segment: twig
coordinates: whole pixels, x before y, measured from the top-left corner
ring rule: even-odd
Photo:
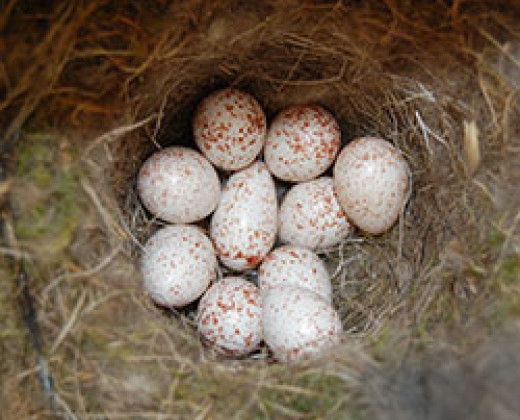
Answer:
[[[111,232],[117,231],[117,233],[126,238],[126,233],[113,218],[111,213],[106,210],[94,188],[86,178],[82,178],[80,183],[82,187],[92,201],[101,217],[108,231]]]
[[[55,398],[58,407],[60,407],[63,411],[64,418],[67,420],[78,420],[78,418],[73,412],[66,402],[63,400],[59,394],[55,394]]]
[[[42,297],[45,298],[47,294],[61,282],[65,279],[69,279],[69,280],[85,278],[92,276],[98,273],[106,267],[118,255],[121,250],[121,246],[120,246],[113,249],[111,253],[93,267],[77,273],[66,273],[59,276],[54,279],[46,286],[42,292]]]
[[[123,215],[119,214],[119,222],[127,234],[134,243],[140,250],[144,252],[144,247],[135,236],[124,219]]]
[[[135,123],[129,125],[118,127],[100,136],[95,139],[88,145],[83,153],[82,157],[83,159],[96,147],[100,144],[105,143],[110,143],[114,141],[119,139],[125,135],[145,125],[157,117],[155,113]]]
[[[30,254],[22,250],[14,249],[6,247],[0,247],[0,254],[2,254],[8,256],[12,258],[30,260],[31,258]]]
[[[422,118],[418,110],[416,110],[415,115],[416,118],[423,135],[425,142],[426,147],[430,155],[434,154],[433,153],[429,141],[429,135],[431,135],[448,149],[448,145],[445,139],[444,139],[428,127]]]
[[[24,251],[20,250],[12,225],[8,217],[4,217],[0,220],[2,229],[5,235],[8,248],[4,250],[12,250],[11,260],[18,272],[16,279],[19,292],[18,298],[23,320],[29,334],[37,359],[37,372],[42,387],[49,400],[51,410],[55,409],[56,394],[54,390],[52,378],[50,374],[47,362],[44,356],[42,347],[37,313],[34,304],[34,299],[30,291],[30,286],[25,264],[31,261],[30,256]],[[28,258],[24,258],[27,254]]]
[[[29,287],[29,280],[25,270],[24,264],[22,262],[18,278],[18,284],[21,290],[19,298],[24,322],[27,328],[36,354],[38,367],[38,376],[43,389],[50,401],[51,409],[55,409],[56,395],[54,391],[53,384],[45,357],[43,355],[39,328],[36,311],[34,307],[34,300]]]
[[[54,353],[61,343],[63,341],[74,324],[83,305],[84,301],[86,297],[86,290],[84,289],[81,294],[75,307],[67,322],[63,328],[50,349],[50,353]]]
[[[408,179],[408,193],[404,201],[400,211],[399,220],[398,225],[399,223],[398,253],[397,257],[400,261],[402,258],[402,252],[404,240],[404,223],[405,211],[410,199],[412,195],[413,185],[413,175],[409,167],[407,165]]]

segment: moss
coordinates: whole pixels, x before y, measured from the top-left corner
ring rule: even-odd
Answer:
[[[345,382],[337,377],[322,373],[311,372],[303,375],[299,375],[291,385],[303,392],[296,392],[292,390],[265,390],[262,394],[262,399],[270,413],[275,418],[286,413],[291,413],[296,416],[304,416],[312,414],[312,418],[341,418],[345,415],[346,409],[346,402],[345,397],[346,393]]]
[[[501,246],[504,242],[506,238],[505,234],[497,229],[493,227],[489,232],[486,239],[487,239],[487,243],[492,246],[497,246],[497,247]]]
[[[377,337],[374,338],[371,344],[371,353],[372,357],[376,360],[383,360],[388,352],[389,345],[391,344],[391,335],[388,326],[384,326],[380,332]]]
[[[4,285],[0,289],[0,343],[7,344],[11,340],[18,340],[25,335],[25,331],[21,322],[17,305],[14,282],[12,278],[14,276],[7,270],[9,269],[0,266],[0,276],[4,281]],[[7,347],[0,353],[4,355],[7,353]]]
[[[509,320],[520,316],[520,255],[509,255],[502,260],[497,270],[496,279],[496,283],[498,286],[497,295],[498,299],[491,313],[490,321],[492,326],[501,325],[505,323]]]
[[[501,326],[507,323],[512,317],[516,317],[520,316],[520,299],[518,298],[509,299],[505,299],[498,301],[496,306],[492,312],[491,316],[489,317],[488,324],[491,328],[496,328]]]
[[[22,175],[28,172],[37,162],[47,164],[51,162],[54,154],[52,144],[56,142],[56,139],[54,135],[50,133],[26,133],[20,140],[21,147],[18,150],[18,173]]]
[[[74,167],[61,162],[57,138],[50,134],[32,134],[23,139],[22,145],[18,151],[18,159],[17,174],[21,182],[22,191],[18,193],[19,199],[15,205],[18,209],[15,224],[15,231],[19,239],[34,247],[37,243],[38,250],[49,256],[55,254],[57,259],[58,255],[70,244],[81,214],[82,200],[80,193],[80,172]],[[29,197],[25,197],[25,190],[31,190]]]
[[[514,284],[520,282],[520,256],[516,255],[512,255],[505,258],[500,266],[499,275],[500,278],[505,284],[509,285]]]

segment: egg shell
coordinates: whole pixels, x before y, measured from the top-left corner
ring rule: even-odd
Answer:
[[[193,126],[195,142],[206,157],[217,167],[226,170],[236,170],[241,169],[252,163],[263,147],[267,131],[266,117],[262,109],[254,97],[247,93],[233,88],[227,88],[213,93],[201,101],[196,111]]]
[[[281,286],[295,286],[307,289],[319,295],[329,302],[332,302],[332,289],[329,274],[323,261],[314,253],[310,250],[302,247],[288,245],[274,249],[264,260],[258,270],[258,283],[261,290],[266,291]]]
[[[211,281],[215,279],[218,262],[211,242],[205,234],[197,227],[186,225],[176,225],[162,228],[149,238],[145,245],[141,259],[141,269],[144,285],[150,296],[157,304],[168,307],[182,307],[196,300],[206,289]]]
[[[264,340],[272,351],[275,358],[284,362],[292,362],[320,355],[342,340],[342,326],[339,316],[330,303],[318,295],[306,289],[292,286],[281,286],[270,290],[263,294],[263,318]]]
[[[147,209],[156,216],[168,222],[175,223],[189,223],[201,220],[207,216],[215,209],[220,197],[221,188],[218,176],[214,168],[206,158],[196,151],[185,147],[175,146],[166,148],[150,156],[142,166],[138,174],[137,187],[140,198]]]
[[[259,289],[253,284],[240,277],[227,277],[213,284],[204,295],[200,301],[196,320],[199,334],[206,340],[230,355],[243,356],[257,349],[263,338],[261,297]]]
[[[300,246],[315,250],[322,250],[339,244],[347,237],[351,230],[351,226],[343,210],[340,206],[334,193],[332,177],[322,177],[315,180],[295,185],[288,191],[280,207],[279,220],[279,237],[281,242]]]
[[[396,148],[384,139],[372,137],[362,137],[351,142],[341,151],[334,168],[334,187],[340,204],[351,221],[362,230],[371,234],[380,234],[391,228],[397,220],[409,194],[409,178],[410,170],[407,162]]]
[[[264,158],[271,173],[278,178],[286,181],[299,182],[311,180],[324,173],[332,164],[340,146],[341,140],[341,134],[339,126],[333,115],[322,107],[315,105],[308,106],[292,106],[280,112],[274,119],[268,132],[264,152]]]
[[[223,189],[220,202],[211,220],[210,233],[221,262],[226,266],[236,271],[243,271],[254,267],[260,263],[273,246],[276,238],[278,209],[274,182],[265,165],[261,162],[256,162],[249,167],[231,176]]]

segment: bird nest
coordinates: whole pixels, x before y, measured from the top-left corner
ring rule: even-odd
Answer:
[[[59,412],[72,418],[245,418],[333,418],[378,413],[378,397],[366,392],[367,372],[430,348],[438,341],[449,343],[461,354],[518,311],[518,193],[519,124],[520,34],[513,24],[520,16],[520,8],[504,2],[491,6],[484,1],[450,2],[309,2],[273,0],[262,2],[212,2],[192,0],[168,5],[159,0],[144,8],[139,2],[91,2],[87,5],[42,5],[41,16],[12,0],[2,23],[7,34],[6,44],[20,47],[5,64],[4,117],[10,169],[0,191],[9,215],[5,217],[6,253],[12,261],[4,269],[22,290],[30,285],[41,336],[40,358],[3,369],[8,377],[4,407],[13,412],[42,413]],[[153,152],[170,144],[193,147],[192,118],[200,100],[216,89],[231,86],[252,93],[265,109],[268,120],[290,104],[318,103],[332,112],[339,122],[344,144],[359,136],[372,135],[386,138],[402,151],[412,170],[413,191],[396,227],[376,238],[358,232],[323,255],[332,273],[334,300],[346,332],[344,345],[327,359],[288,367],[270,363],[264,351],[240,361],[225,359],[202,345],[193,328],[193,308],[166,311],[153,305],[143,290],[137,264],[143,242],[161,224],[144,210],[136,194],[135,181],[140,164]],[[39,391],[38,374],[53,403],[50,409]],[[28,338],[21,333],[10,338],[22,352]],[[35,28],[35,35],[21,32],[26,21]],[[42,359],[48,360],[42,375]]]

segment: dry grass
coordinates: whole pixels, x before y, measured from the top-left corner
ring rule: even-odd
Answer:
[[[370,418],[372,403],[363,386],[365,372],[382,363],[398,361],[428,347],[447,346],[460,355],[520,312],[519,268],[520,130],[518,93],[520,88],[520,4],[515,1],[487,1],[419,2],[413,8],[406,1],[356,2],[310,2],[273,0],[255,3],[232,1],[139,2],[135,1],[25,2],[10,0],[0,14],[0,29],[6,35],[0,46],[0,122],[4,130],[0,192],[5,241],[0,252],[6,258],[1,268],[6,285],[0,297],[1,374],[5,379],[0,401],[6,418],[54,417],[57,412],[68,418]],[[191,116],[198,101],[215,88],[230,85],[246,89],[258,98],[270,117],[287,104],[313,101],[328,107],[339,119],[345,141],[363,133],[386,136],[406,154],[412,168],[413,193],[399,225],[378,239],[357,235],[326,256],[334,272],[335,302],[348,333],[343,348],[328,359],[288,368],[267,362],[263,353],[244,361],[223,360],[201,345],[193,332],[190,309],[176,313],[157,310],[143,292],[135,264],[141,242],[158,224],[141,207],[133,189],[133,178],[142,160],[155,149],[169,144],[191,144]],[[54,403],[51,410],[38,382],[38,365],[15,300],[21,269],[27,270],[40,326],[45,356],[53,382]]]

